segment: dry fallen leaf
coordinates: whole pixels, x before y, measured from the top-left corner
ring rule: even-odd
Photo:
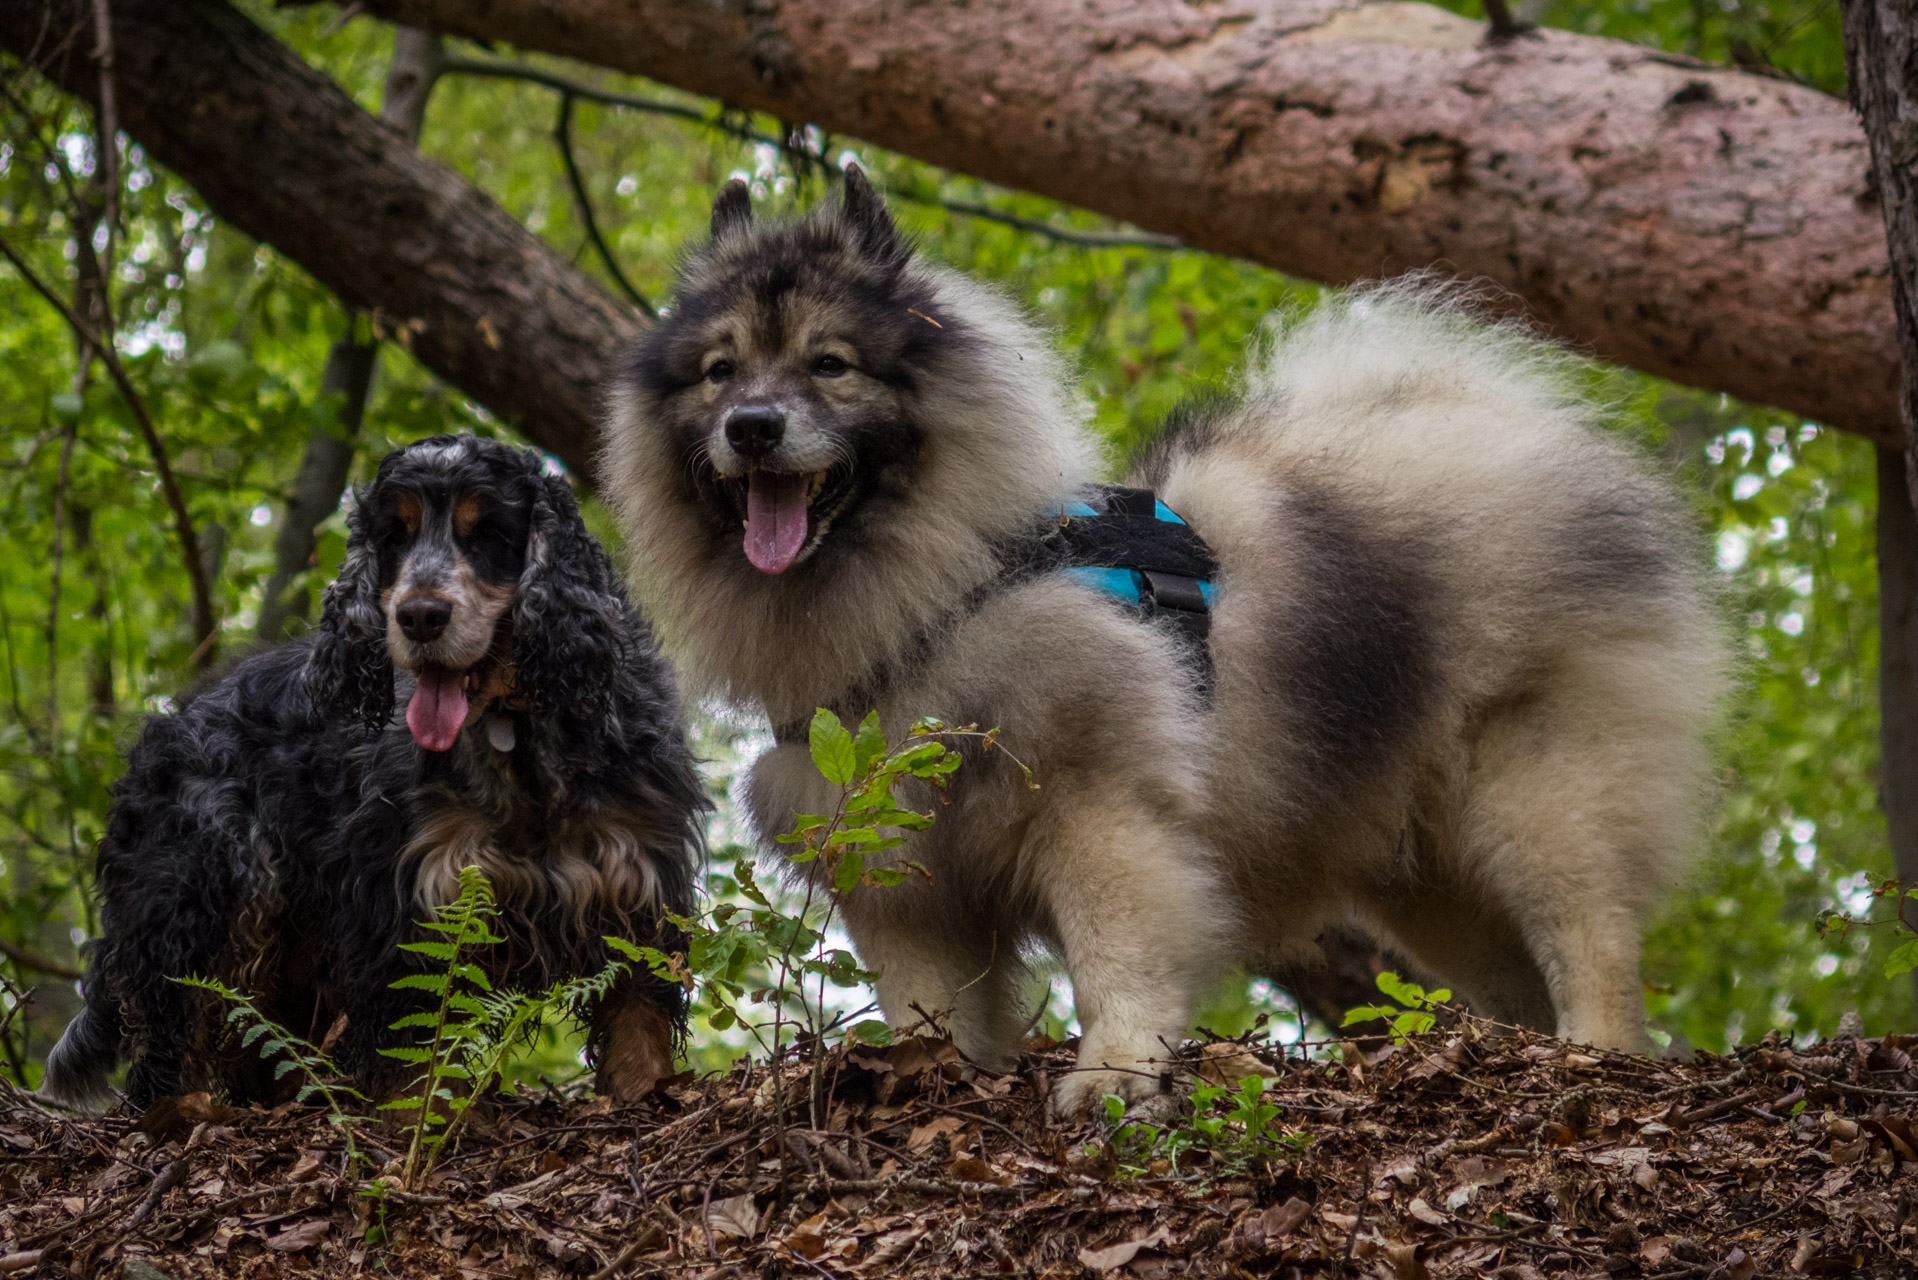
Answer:
[[[1170,1233],[1162,1228],[1144,1237],[1099,1248],[1082,1248],[1078,1254],[1078,1259],[1082,1265],[1097,1271],[1111,1271],[1130,1263],[1142,1250],[1161,1247],[1171,1241]]]
[[[296,1184],[305,1183],[317,1177],[321,1169],[324,1152],[302,1151],[295,1164],[286,1176],[285,1181]]]
[[[297,1223],[265,1241],[266,1248],[279,1252],[296,1252],[311,1247],[327,1234],[332,1225],[329,1220],[322,1218]]]
[[[823,1211],[815,1214],[790,1229],[784,1243],[795,1253],[809,1260],[817,1259],[825,1252],[826,1244],[825,1232],[828,1216]]]
[[[1429,1280],[1430,1273],[1418,1255],[1416,1244],[1396,1244],[1387,1246],[1385,1251],[1387,1260],[1398,1280]]]
[[[1309,1203],[1296,1196],[1290,1198],[1282,1204],[1269,1207],[1255,1220],[1262,1238],[1267,1241],[1279,1239],[1295,1230],[1310,1215],[1311,1207]]]
[[[723,1236],[750,1239],[757,1235],[760,1215],[751,1193],[712,1201],[706,1216],[706,1221],[716,1237]]]
[[[909,1153],[920,1154],[927,1150],[940,1133],[950,1134],[958,1132],[963,1126],[963,1121],[956,1116],[942,1115],[912,1129],[907,1139],[906,1148]]]
[[[867,1269],[890,1265],[903,1260],[927,1233],[925,1226],[911,1226],[886,1233],[876,1241],[873,1253],[863,1262],[858,1265],[858,1269]]]

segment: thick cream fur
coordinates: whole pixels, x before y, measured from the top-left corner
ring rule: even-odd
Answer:
[[[1039,791],[996,753],[968,760],[935,824],[904,849],[932,878],[847,896],[844,914],[890,1021],[942,1012],[973,1059],[1003,1066],[1027,1025],[1022,960],[1037,945],[1064,958],[1085,1030],[1078,1072],[1059,1086],[1058,1105],[1150,1092],[1208,983],[1235,964],[1263,972],[1310,957],[1326,924],[1355,919],[1491,1016],[1618,1049],[1644,1045],[1638,959],[1642,924],[1694,849],[1708,798],[1706,735],[1725,683],[1726,651],[1684,507],[1572,389],[1569,357],[1519,332],[1476,322],[1436,291],[1399,285],[1334,298],[1306,317],[1274,322],[1235,402],[1202,431],[1152,452],[1134,472],[1208,539],[1222,564],[1213,630],[1217,692],[1202,706],[1174,637],[1057,574],[1014,587],[953,621],[953,605],[997,570],[993,547],[1095,476],[1100,454],[1051,346],[1000,297],[961,276],[918,265],[986,341],[972,376],[941,382],[917,406],[929,440],[909,518],[870,536],[852,565],[805,590],[708,557],[661,477],[683,464],[627,396],[616,405],[606,447],[608,491],[625,525],[635,585],[668,651],[706,692],[759,705],[778,724],[828,704],[850,719],[869,710],[846,699],[880,663],[899,663],[878,708],[893,737],[922,715],[1002,727],[1004,744],[1034,768]],[[1342,754],[1300,711],[1284,643],[1299,627],[1324,503],[1367,533],[1404,548],[1421,576],[1419,683],[1401,731],[1352,755],[1364,767],[1333,777],[1325,760]],[[1573,581],[1562,548],[1596,493],[1653,541],[1631,581]],[[748,793],[758,827],[768,837],[831,799],[800,745],[775,747],[753,766]]]

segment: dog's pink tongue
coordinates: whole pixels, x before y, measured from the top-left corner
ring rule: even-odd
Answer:
[[[449,751],[456,742],[468,712],[468,700],[461,682],[463,673],[432,665],[419,674],[417,686],[407,708],[407,724],[416,742],[424,749],[437,752]]]
[[[807,508],[809,477],[804,474],[782,474],[756,470],[750,473],[744,546],[746,556],[757,569],[770,574],[781,573],[791,566],[804,546],[808,530]]]

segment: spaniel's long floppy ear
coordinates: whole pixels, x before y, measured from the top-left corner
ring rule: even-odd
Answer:
[[[570,488],[561,477],[537,476],[525,569],[519,583],[513,621],[516,690],[535,712],[567,711],[589,717],[604,713],[622,664],[630,658],[635,641],[630,632],[628,609],[609,559],[585,528]]]
[[[378,559],[366,536],[366,504],[374,490],[370,488],[360,493],[348,518],[349,539],[342,571],[323,593],[323,612],[304,674],[306,688],[320,714],[329,719],[363,724],[370,729],[384,728],[393,715],[394,669],[386,644],[386,619],[381,607]]]

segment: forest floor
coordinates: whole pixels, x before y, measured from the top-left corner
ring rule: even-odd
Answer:
[[[1047,1121],[1044,1087],[1071,1063],[1065,1047],[1036,1047],[1009,1076],[973,1071],[936,1038],[830,1052],[818,1077],[818,1126],[811,1124],[813,1076],[797,1065],[776,1084],[765,1066],[673,1083],[637,1107],[531,1091],[468,1123],[416,1194],[397,1190],[403,1136],[390,1125],[349,1125],[377,1172],[371,1185],[343,1169],[347,1131],[313,1108],[229,1110],[200,1095],[161,1101],[141,1120],[59,1118],[17,1091],[0,1094],[0,1274],[118,1278],[383,1274],[473,1280],[549,1277],[1120,1277],[1355,1276],[1402,1280],[1471,1275],[1736,1280],[1762,1276],[1918,1277],[1918,1038],[1844,1039],[1803,1050],[1772,1043],[1682,1063],[1600,1053],[1541,1038],[1496,1036],[1472,1021],[1366,1055],[1350,1048],[1337,1062],[1285,1060],[1264,1044],[1191,1046],[1187,1074],[1230,1087],[1160,1109],[1161,1129]],[[1241,1078],[1255,1070],[1279,1114],[1247,1131],[1227,1111],[1255,1092]]]

